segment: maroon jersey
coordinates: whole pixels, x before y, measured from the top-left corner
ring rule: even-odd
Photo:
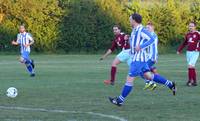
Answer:
[[[190,32],[187,34],[186,34],[184,42],[179,46],[178,51],[179,52],[181,52],[184,47],[187,46],[187,51],[200,51],[200,34],[197,30],[196,32]]]
[[[122,50],[125,49],[129,49],[130,47],[128,40],[125,40],[124,38],[125,34],[121,33],[120,34],[115,36],[114,40],[112,41],[112,45],[110,49],[112,50],[110,51],[113,51],[118,47],[122,49]]]

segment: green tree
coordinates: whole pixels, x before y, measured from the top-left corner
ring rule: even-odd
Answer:
[[[200,0],[194,0],[190,5],[191,13],[191,17],[192,17],[191,21],[195,21],[197,24],[197,28],[200,29],[200,13],[199,15],[200,11]]]
[[[59,33],[58,25],[60,21],[60,16],[62,15],[62,11],[60,7],[58,5],[58,1],[54,0],[2,0],[0,5],[1,7],[1,11],[5,16],[1,23],[1,27],[13,31],[9,33],[17,33],[18,27],[21,24],[25,24],[26,28],[27,28],[28,32],[32,33],[33,36],[36,41],[35,48],[35,49],[39,51],[43,50],[50,51],[54,51],[57,38],[57,37]]]

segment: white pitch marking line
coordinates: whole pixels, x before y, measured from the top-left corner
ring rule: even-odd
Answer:
[[[72,111],[60,110],[53,110],[41,108],[33,108],[19,107],[14,107],[0,106],[0,109],[11,110],[16,110],[31,111],[37,111],[44,112],[59,113],[72,113],[76,114],[79,113],[83,113],[95,116],[99,116],[101,117],[113,119],[121,121],[127,121],[126,119],[112,115],[103,114],[99,113],[89,112]]]

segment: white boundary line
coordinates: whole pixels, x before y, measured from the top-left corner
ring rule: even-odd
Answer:
[[[92,115],[95,116],[99,116],[101,117],[113,119],[121,121],[127,121],[126,119],[112,115],[108,115],[99,113],[89,112],[72,111],[60,110],[56,110],[55,108],[55,110],[40,108],[33,108],[19,107],[14,107],[0,106],[0,109],[11,110],[15,110],[30,111],[35,111],[44,112],[59,113],[71,113],[75,114],[79,113]]]

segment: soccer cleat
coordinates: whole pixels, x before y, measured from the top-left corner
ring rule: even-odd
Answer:
[[[171,89],[174,96],[176,95],[176,91],[177,91],[175,82],[172,82],[172,86]]]
[[[148,83],[146,83],[144,88],[143,89],[145,90],[149,88],[150,86],[150,84]]]
[[[156,89],[157,86],[154,82],[149,89],[152,91]]]
[[[192,83],[192,86],[197,86],[197,83]]]
[[[122,106],[123,102],[120,103],[118,98],[116,96],[115,98],[109,97],[109,101],[113,104],[118,106]]]
[[[108,80],[104,80],[104,84],[109,85],[114,85],[114,81]]]
[[[35,73],[33,73],[29,76],[34,77],[35,77]]]
[[[35,67],[34,60],[31,60],[31,64],[34,70]]]
[[[144,90],[149,89],[153,91],[156,87],[157,86],[154,82],[150,81],[149,83],[146,83],[144,89],[143,87]]]

